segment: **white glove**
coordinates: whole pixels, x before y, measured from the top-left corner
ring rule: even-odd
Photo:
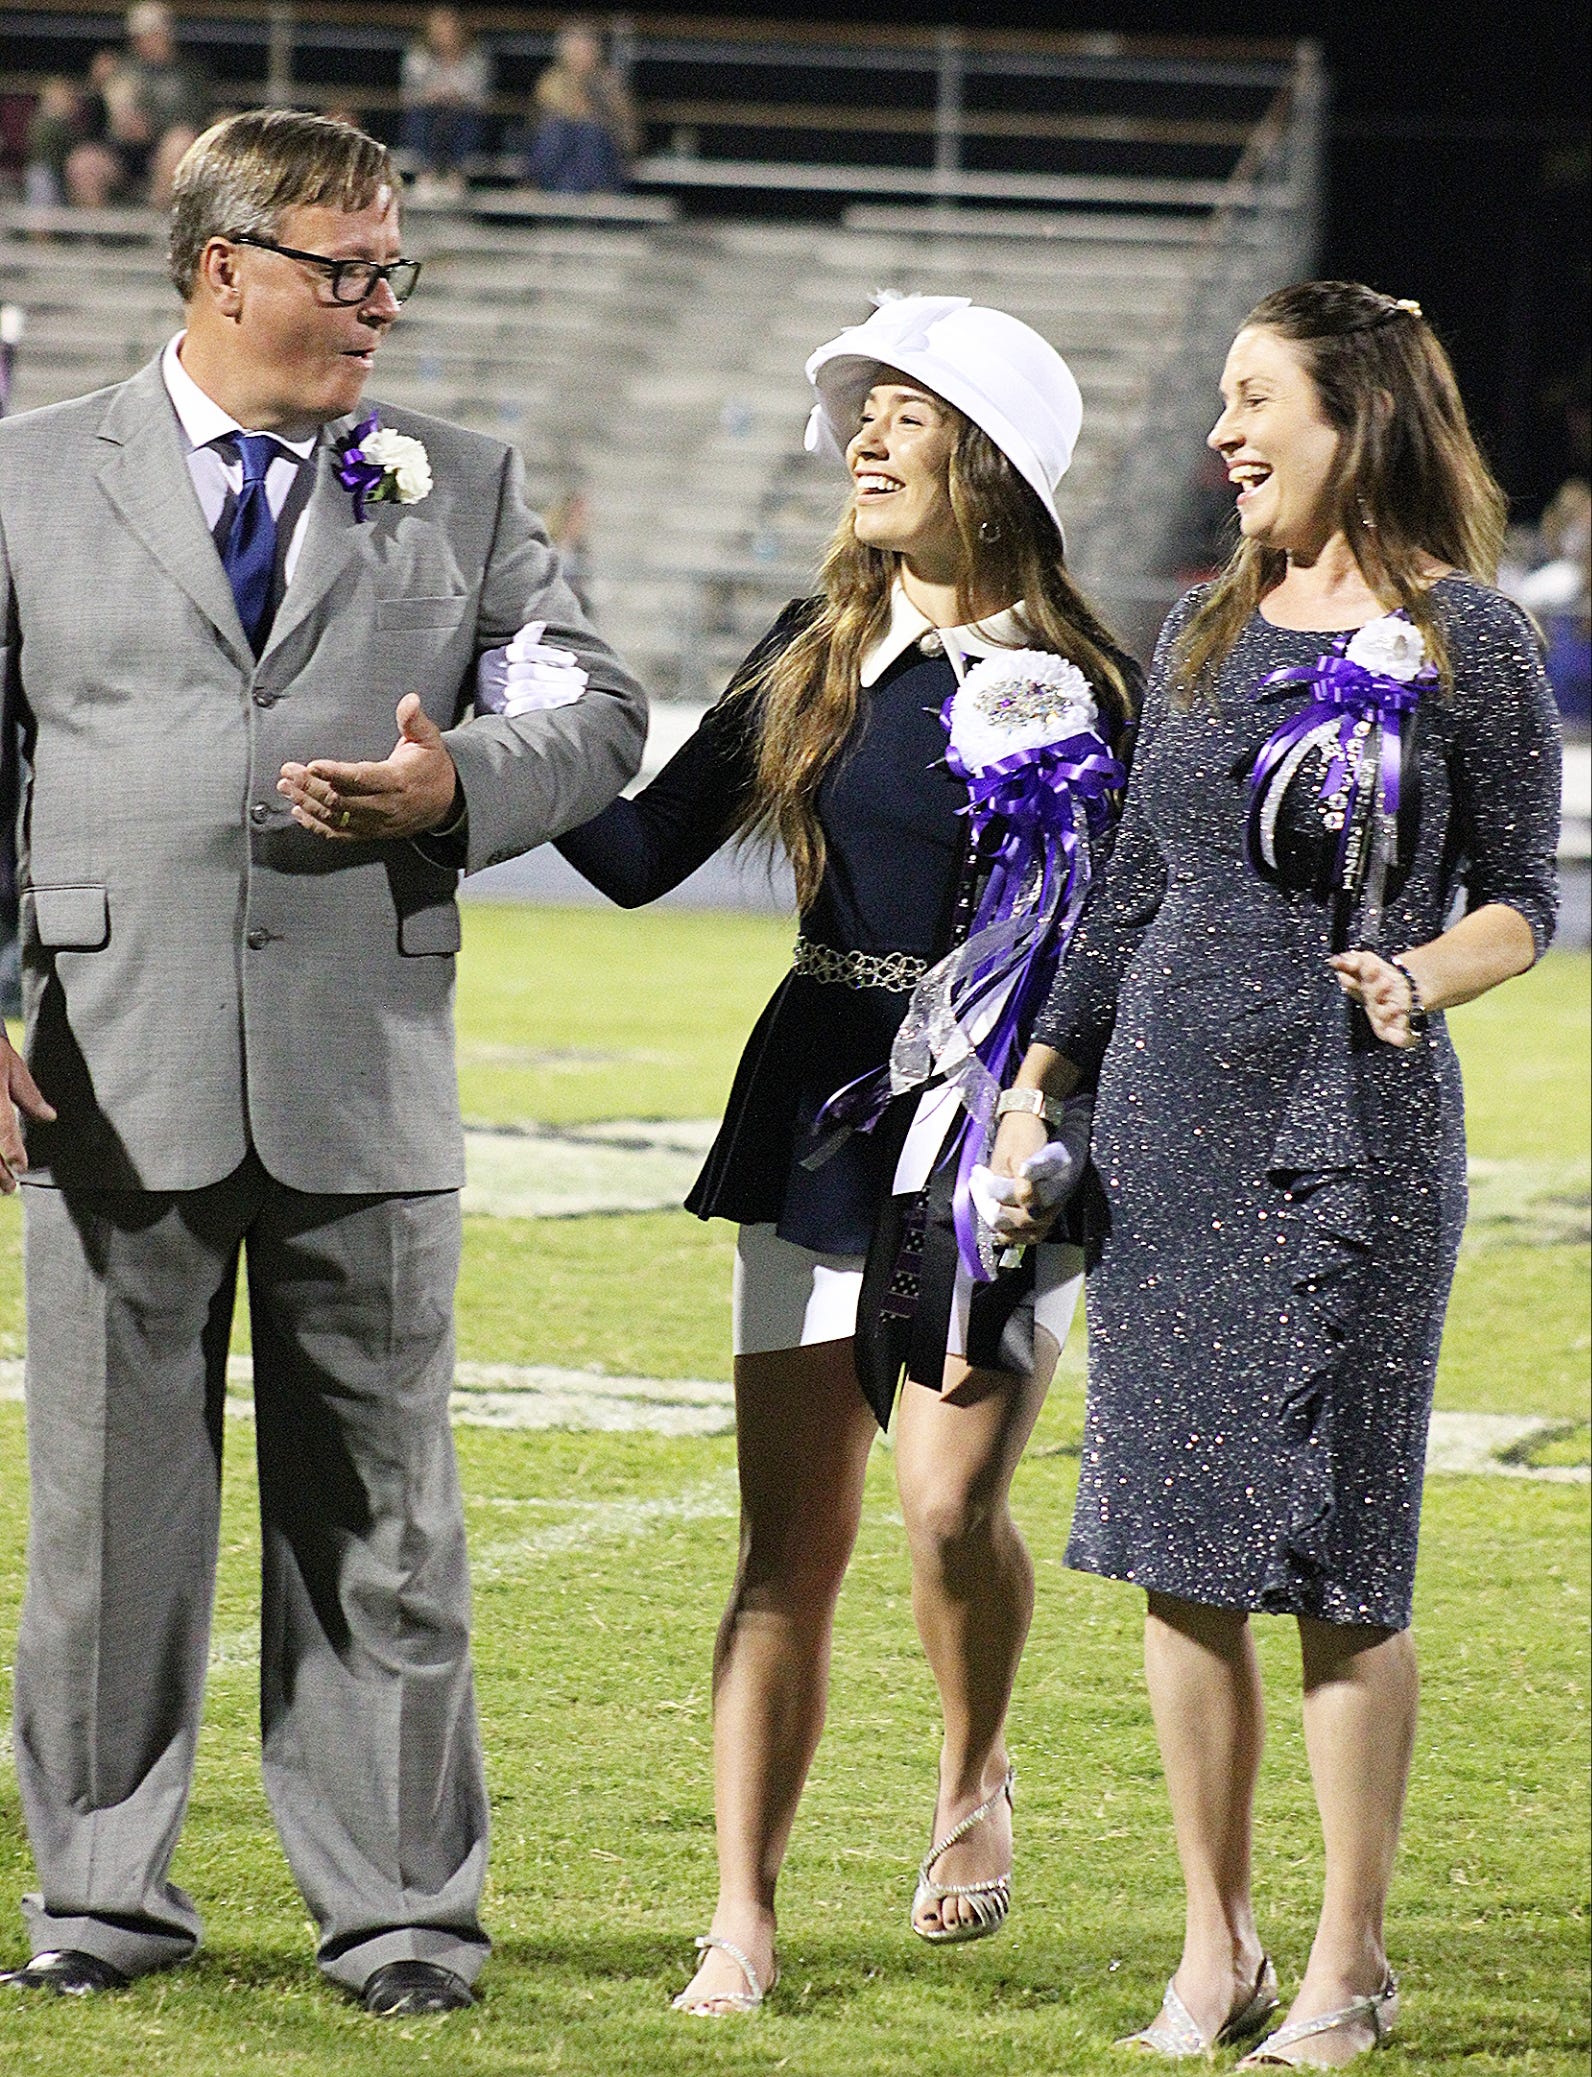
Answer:
[[[520,628],[508,646],[484,652],[478,663],[475,713],[499,713],[511,717],[567,705],[581,697],[589,678],[572,652],[542,642],[546,621],[533,621]]]
[[[1033,1186],[1036,1211],[1050,1211],[1063,1205],[1076,1187],[1087,1160],[1093,1113],[1093,1097],[1087,1094],[1068,1099],[1056,1135],[1021,1165],[1020,1175]],[[1016,1202],[1016,1183],[979,1164],[969,1174],[969,1191],[980,1217],[997,1239],[1005,1239],[1010,1229],[1005,1215]]]

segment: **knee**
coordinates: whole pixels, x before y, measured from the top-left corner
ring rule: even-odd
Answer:
[[[734,1602],[740,1609],[776,1609],[794,1612],[823,1611],[833,1606],[844,1578],[854,1541],[855,1526],[825,1518],[813,1519],[799,1515],[743,1515]]]
[[[1010,1521],[1002,1497],[979,1485],[954,1480],[940,1482],[902,1496],[903,1514],[915,1563],[952,1582],[970,1573],[987,1571],[992,1550]]]

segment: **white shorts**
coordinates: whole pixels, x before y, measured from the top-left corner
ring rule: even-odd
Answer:
[[[863,1257],[819,1253],[781,1239],[771,1223],[739,1227],[733,1286],[733,1346],[735,1355],[768,1353],[853,1337],[864,1269]],[[1084,1252],[1074,1244],[1045,1242],[1036,1249],[1034,1321],[1064,1348],[1084,1281]],[[950,1318],[947,1355],[965,1356],[968,1305],[973,1285],[965,1270],[959,1268]]]

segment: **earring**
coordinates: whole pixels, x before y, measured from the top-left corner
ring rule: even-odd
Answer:
[[[978,539],[987,545],[999,541],[1002,536],[1002,531],[998,523],[993,520],[987,519],[980,523],[977,531]]]
[[[1359,521],[1363,528],[1367,530],[1376,530],[1376,523],[1369,513],[1365,500],[1362,496],[1357,499]]]

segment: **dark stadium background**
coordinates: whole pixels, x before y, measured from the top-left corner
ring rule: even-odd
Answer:
[[[1231,0],[1221,6],[1132,4],[1127,0],[1086,0],[1068,7],[1012,0],[943,0],[929,7],[885,0],[866,6],[809,0],[791,6],[737,6],[697,0],[680,14],[742,20],[757,17],[914,29],[933,25],[1217,38],[1316,38],[1322,47],[1333,90],[1322,270],[1422,300],[1452,349],[1468,402],[1518,513],[1531,518],[1567,475],[1588,469],[1588,8],[1578,0],[1497,7],[1455,5],[1453,0]]]

